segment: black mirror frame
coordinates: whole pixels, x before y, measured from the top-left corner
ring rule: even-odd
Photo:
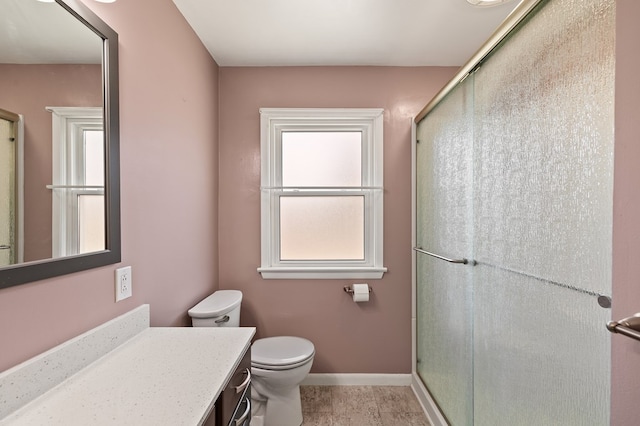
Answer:
[[[105,190],[106,212],[105,217],[106,249],[101,251],[72,256],[29,262],[0,268],[0,288],[4,288],[117,263],[121,261],[120,208],[119,143],[119,94],[118,71],[118,34],[86,6],[77,0],[54,0],[63,8],[103,39],[103,89],[104,111],[106,185]]]

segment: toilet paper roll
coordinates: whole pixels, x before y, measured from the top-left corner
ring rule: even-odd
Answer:
[[[370,293],[368,284],[364,283],[365,284],[352,284],[353,293],[352,297],[354,302],[358,303],[363,302],[368,302]]]

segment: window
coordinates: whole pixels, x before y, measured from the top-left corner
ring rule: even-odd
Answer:
[[[258,270],[264,278],[342,278],[365,279],[381,278],[386,270],[383,265],[383,109],[286,109],[262,108],[261,113],[261,265]]]
[[[53,232],[52,253],[54,257],[58,257],[97,251],[105,250],[104,155],[103,117],[102,108],[50,107],[47,109],[52,113],[53,135],[53,183],[47,187],[52,190]]]

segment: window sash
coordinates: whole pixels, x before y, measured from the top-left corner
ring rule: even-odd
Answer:
[[[80,217],[80,198],[85,195],[104,196],[104,189],[98,188],[68,188],[66,189],[53,191],[54,201],[54,205],[57,206],[55,213],[58,218],[58,222],[61,226],[56,229],[58,229],[57,236],[54,240],[54,248],[57,248],[55,256],[80,254],[80,234],[81,230]]]
[[[325,189],[308,191],[302,190],[271,190],[271,216],[272,220],[271,227],[272,232],[277,238],[272,238],[271,257],[270,265],[277,266],[315,267],[329,265],[350,266],[374,266],[372,255],[372,241],[374,233],[372,215],[374,197],[373,190],[350,190],[346,191]],[[281,197],[350,197],[355,196],[363,198],[363,259],[281,259],[281,218],[280,211],[281,205],[280,201]]]
[[[373,185],[377,183],[374,160],[374,154],[372,136],[372,124],[364,122],[356,123],[357,122],[318,125],[320,124],[303,125],[299,123],[290,123],[279,123],[273,126],[271,136],[275,142],[270,148],[272,162],[271,167],[272,172],[267,178],[268,186],[282,187],[283,181],[282,170],[283,172],[282,157],[282,134],[288,132],[303,132],[307,133],[316,132],[359,132],[362,136],[361,159],[361,185],[364,187]]]
[[[302,132],[283,131],[279,133],[282,152],[280,168],[282,175],[281,185],[303,187],[334,187],[338,186],[349,187],[362,187],[363,141],[363,133],[359,131],[308,131]]]

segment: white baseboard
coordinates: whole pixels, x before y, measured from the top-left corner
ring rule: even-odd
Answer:
[[[437,405],[416,373],[413,373],[412,378],[411,387],[423,409],[431,425],[436,426],[448,426],[448,422],[442,414],[437,406]]]
[[[409,386],[413,383],[411,374],[377,374],[355,373],[334,374],[330,373],[310,373],[302,383],[302,385],[333,386],[349,386],[353,385],[366,386]]]

